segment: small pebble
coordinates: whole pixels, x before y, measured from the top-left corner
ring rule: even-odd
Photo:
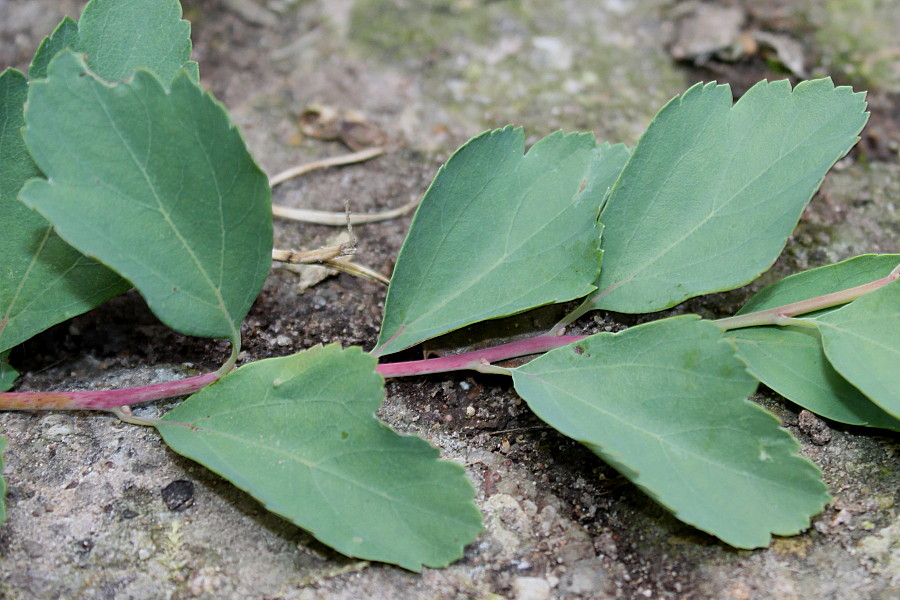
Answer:
[[[161,494],[164,501],[169,510],[178,512],[186,509],[193,505],[194,489],[194,485],[191,481],[185,480],[176,480],[161,489]]]
[[[549,582],[545,579],[533,577],[517,577],[513,584],[513,592],[515,600],[547,600],[550,598],[551,588]]]
[[[801,430],[809,436],[811,441],[817,445],[826,445],[831,441],[832,433],[827,424],[813,413],[805,409],[799,414],[798,425]]]

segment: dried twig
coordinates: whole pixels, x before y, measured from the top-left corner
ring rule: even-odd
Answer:
[[[341,166],[366,161],[383,154],[384,149],[379,147],[375,147],[348,154],[331,157],[301,165],[286,170],[273,176],[269,180],[270,187],[274,187],[288,180],[302,175],[315,170],[335,166]]]
[[[418,204],[418,200],[414,200],[398,208],[377,213],[359,214],[348,216],[344,213],[306,209],[300,209],[276,205],[272,206],[273,216],[308,223],[332,226],[341,226],[348,222],[353,225],[384,221],[402,216],[415,208]],[[286,170],[270,178],[269,185],[273,187],[288,180],[318,169],[351,164],[368,160],[383,154],[383,148],[376,147],[349,154],[331,157],[302,165]]]

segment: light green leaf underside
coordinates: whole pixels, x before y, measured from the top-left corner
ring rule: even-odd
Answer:
[[[51,326],[95,307],[129,288],[130,284],[97,262],[84,256],[60,239],[41,215],[22,204],[15,198],[25,181],[40,174],[28,153],[21,132],[24,122],[23,109],[27,92],[27,83],[22,73],[7,69],[0,76],[0,232],[0,314],[0,353],[26,340]]]
[[[819,333],[815,329],[799,327],[755,327],[735,331],[729,335],[736,343],[740,357],[747,363],[749,371],[763,383],[794,403],[831,420],[849,424],[883,428],[900,432],[900,422],[882,410],[832,368],[823,351]]]
[[[65,51],[51,62],[48,79],[30,84],[24,139],[46,179],[31,179],[19,194],[23,202],[43,213],[65,240],[84,253],[98,258],[136,285],[158,317],[171,328],[190,335],[239,339],[239,324],[261,288],[269,268],[272,239],[270,192],[266,177],[253,162],[238,131],[231,125],[223,108],[184,73],[175,78],[168,93],[151,73],[139,70],[130,82],[109,86],[90,74],[79,56]]]
[[[696,295],[731,289],[749,282],[771,266],[828,169],[854,145],[866,119],[864,96],[845,87],[835,88],[829,79],[799,83],[793,91],[787,81],[761,82],[751,88],[733,107],[730,87],[698,84],[663,107],[633,151],[599,220],[606,226],[603,242],[604,262],[593,307],[638,314],[664,309]]]
[[[5,495],[7,487],[5,479],[2,474],[4,466],[3,454],[7,446],[7,441],[4,436],[0,435],[0,524],[4,523],[6,518]]]
[[[264,360],[243,367],[188,399],[164,418],[168,421],[191,424],[192,428],[171,424],[158,426],[166,442],[178,452],[207,466],[263,502],[267,508],[309,531],[322,542],[347,555],[396,564],[416,572],[424,566],[443,567],[462,556],[463,547],[481,531],[481,516],[473,503],[474,490],[459,465],[439,460],[437,450],[418,437],[397,435],[373,416],[384,399],[383,380],[375,371],[376,360],[356,347],[342,351],[336,344],[281,358]]]
[[[615,334],[600,333],[573,345],[557,349],[513,371],[515,388],[537,415],[559,431],[587,445],[682,520],[712,534],[732,545],[746,549],[768,545],[771,534],[791,535],[807,527],[811,516],[819,512],[829,499],[816,466],[796,454],[799,444],[778,425],[777,418],[745,399],[756,387],[716,324],[688,316],[652,322]]]
[[[900,279],[862,297],[839,309],[816,318],[822,338],[825,354],[836,370],[883,409],[895,417],[900,418]]]
[[[787,277],[759,291],[738,311],[738,315],[777,307],[859,286],[887,276],[900,262],[900,254],[867,254],[854,257],[841,262],[801,272]]]
[[[624,146],[596,145],[592,134],[552,134],[538,142],[525,154],[524,131],[510,127],[479,135],[460,148],[440,170],[422,201],[397,260],[385,307],[385,317],[375,354],[388,354],[472,323],[525,311],[533,307],[579,298],[591,292],[599,269],[601,227],[595,222],[600,202],[617,176],[629,153]]]
[[[178,0],[93,0],[86,5],[78,24],[68,18],[64,19],[50,37],[45,39],[39,48],[29,70],[31,80],[46,76],[47,66],[58,53],[67,47],[77,53],[85,54],[88,67],[103,80],[111,82],[129,79],[138,68],[152,70],[163,82],[168,83],[185,67],[191,53],[190,24],[181,19],[182,11]]]

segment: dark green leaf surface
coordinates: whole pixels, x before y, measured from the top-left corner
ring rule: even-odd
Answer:
[[[689,315],[650,323],[615,334],[602,333],[548,353],[512,372],[516,389],[538,416],[558,430],[588,446],[681,519],[739,548],[767,546],[771,534],[791,535],[809,526],[809,517],[819,512],[829,499],[816,466],[796,454],[800,446],[779,424],[774,416],[745,399],[756,387],[716,324]]]
[[[787,277],[759,291],[738,311],[738,315],[777,307],[859,286],[887,276],[900,262],[900,254],[868,254],[857,256],[841,262],[801,272]]]
[[[890,429],[900,432],[900,422],[874,404],[835,370],[825,357],[818,331],[812,328],[796,327],[755,327],[735,331],[729,335],[736,343],[740,357],[747,363],[749,371],[762,382],[786,398],[803,407],[822,416],[838,422]]]
[[[164,418],[174,423],[158,426],[166,442],[178,452],[204,464],[263,502],[267,508],[311,532],[316,538],[346,555],[396,564],[416,572],[424,566],[442,567],[457,559],[482,528],[479,512],[473,503],[474,490],[459,465],[439,460],[437,450],[421,439],[394,433],[373,416],[384,399],[383,380],[375,371],[376,361],[356,347],[342,351],[336,344],[281,358],[263,360],[243,367],[188,399]]]
[[[167,85],[187,63],[191,52],[190,23],[181,19],[182,13],[178,0],[93,0],[85,6],[78,24],[68,18],[64,19],[50,37],[45,39],[37,51],[28,74],[32,80],[45,77],[48,64],[63,49],[68,48],[77,53],[85,54],[88,67],[101,78],[110,82],[129,79],[138,68],[151,70]]]
[[[239,324],[261,288],[269,268],[272,243],[270,192],[266,177],[253,162],[238,131],[230,123],[222,106],[184,74],[175,78],[168,92],[151,73],[140,70],[130,82],[110,86],[91,75],[78,55],[66,51],[51,62],[48,79],[31,83],[28,98],[25,139],[33,158],[50,180],[33,179],[21,190],[20,199],[46,216],[63,238],[86,255],[95,256],[128,279],[141,291],[154,313],[167,325],[186,334],[239,340]]]
[[[591,292],[600,266],[600,226],[595,222],[600,203],[629,155],[625,146],[596,145],[592,134],[553,134],[539,141],[525,154],[524,131],[509,127],[481,134],[459,149],[439,171],[419,207],[398,258],[386,302],[384,320],[375,355],[391,353],[472,323],[520,312],[531,308],[581,297]]]
[[[17,200],[16,196],[25,181],[40,174],[28,153],[20,130],[24,125],[23,109],[27,92],[27,82],[22,74],[14,70],[5,70],[0,77],[0,232],[0,349],[1,353],[51,326],[95,307],[129,288],[130,284],[97,262],[84,256],[60,239],[43,217]]]
[[[819,325],[826,356],[836,370],[883,409],[895,417],[900,418],[900,279],[862,297],[843,307],[814,319]]]
[[[639,142],[614,187],[600,220],[606,227],[603,240],[604,260],[593,307],[638,314],[664,309],[696,295],[735,288],[754,279],[773,263],[827,170],[854,145],[866,119],[864,96],[827,79],[799,83],[793,91],[787,81],[759,82],[733,106],[730,87],[698,84],[663,107]]]

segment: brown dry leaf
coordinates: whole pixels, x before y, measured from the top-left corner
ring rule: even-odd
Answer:
[[[327,140],[334,140],[339,137],[338,126],[339,113],[334,107],[324,105],[314,104],[305,109],[299,116],[299,129],[305,135],[316,139]]]
[[[739,6],[722,6],[701,2],[691,2],[680,7],[681,18],[677,21],[675,38],[669,50],[671,55],[678,60],[691,60],[701,65],[713,56],[720,57],[724,54],[730,56],[743,47],[738,38],[747,15]]]
[[[315,104],[308,107],[299,117],[299,129],[306,136],[323,140],[339,140],[352,150],[357,151],[364,148],[384,145],[387,141],[387,135],[373,124],[360,111],[348,110],[341,112],[331,106]]]

